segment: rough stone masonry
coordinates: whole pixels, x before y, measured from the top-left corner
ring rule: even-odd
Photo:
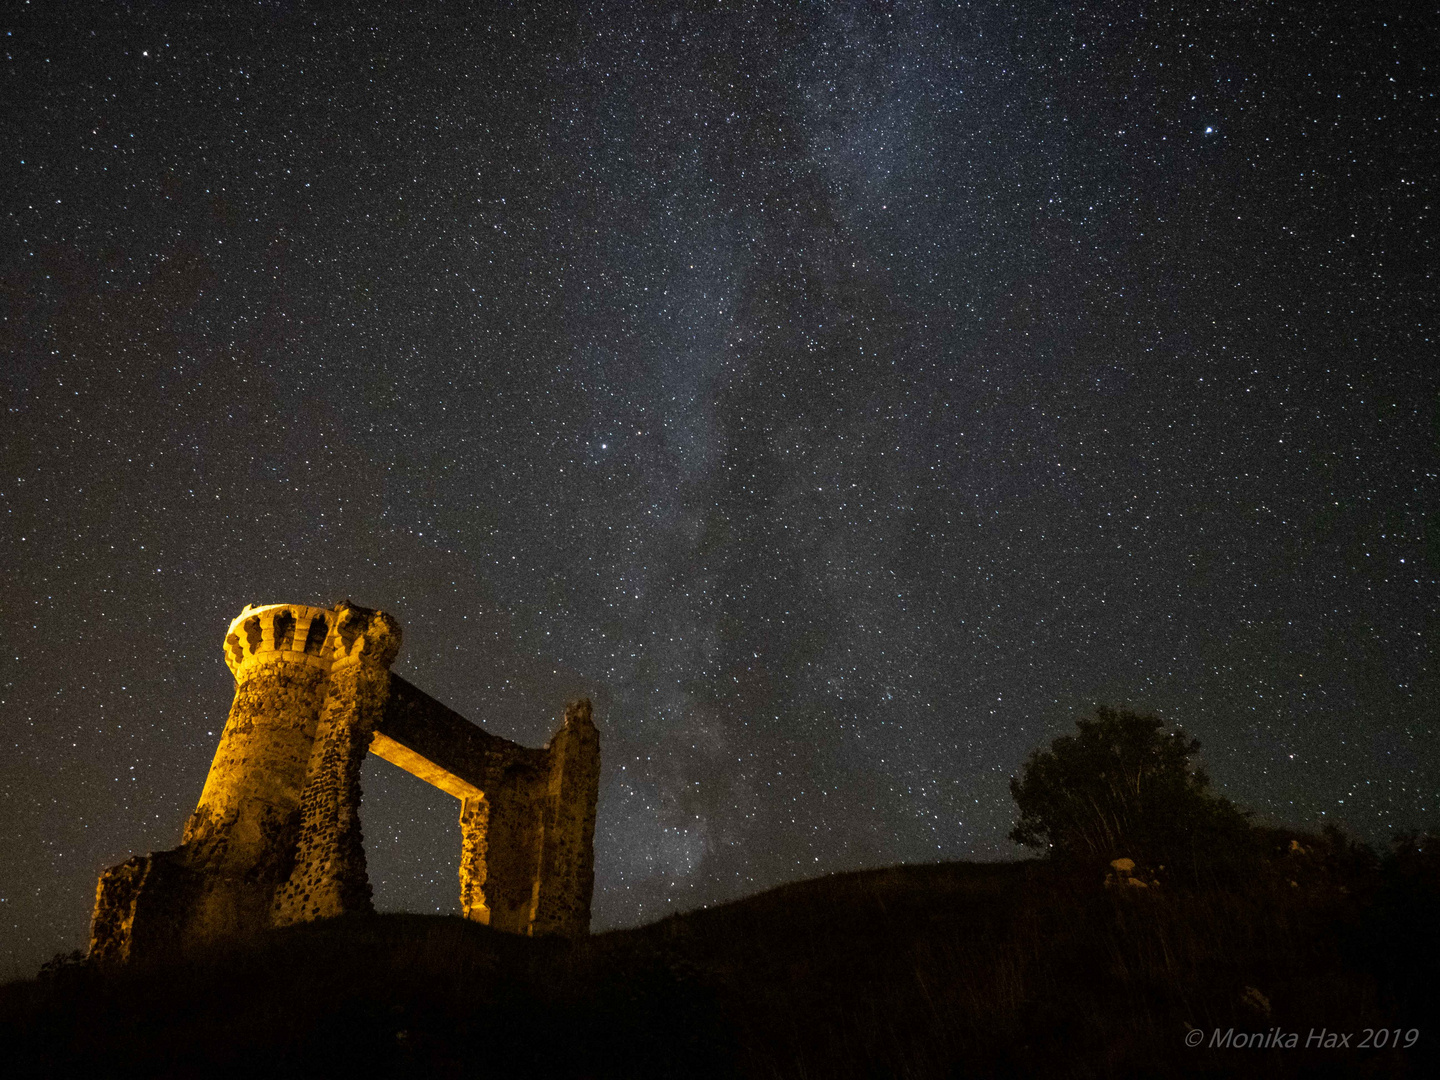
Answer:
[[[593,840],[599,769],[599,742],[588,699],[566,705],[562,726],[543,749],[524,747],[487,733],[388,670],[402,642],[399,625],[392,616],[346,602],[329,609],[292,604],[249,606],[232,622],[225,640],[225,659],[236,679],[235,698],[204,787],[178,848],[132,858],[100,874],[93,918],[89,956],[101,962],[151,956],[273,927],[372,909],[359,817],[361,764],[371,751],[456,797],[461,802],[460,896],[464,916],[516,934],[588,934],[593,883]]]

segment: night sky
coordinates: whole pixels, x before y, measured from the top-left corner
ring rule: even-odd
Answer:
[[[0,120],[0,961],[12,975],[85,941],[97,872],[135,853],[174,846],[200,790],[233,694],[221,638],[245,603],[354,601],[394,613],[406,638],[394,670],[494,733],[536,746],[549,738],[567,696],[592,695],[603,742],[594,926],[619,927],[828,872],[909,862],[1017,857],[1007,784],[1025,757],[1100,702],[1154,712],[1199,736],[1217,789],[1272,823],[1339,823],[1369,842],[1440,823],[1436,281],[1437,28],[1379,4],[1000,4],[583,5],[479,15],[456,3],[360,13],[333,5],[10,4],[4,9]],[[379,908],[456,911],[457,801],[372,757],[362,815]]]

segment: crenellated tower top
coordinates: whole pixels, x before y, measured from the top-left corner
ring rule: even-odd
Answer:
[[[283,659],[328,669],[337,664],[359,662],[388,667],[398,653],[402,635],[397,620],[384,612],[360,607],[346,600],[332,609],[299,604],[248,605],[230,624],[224,643],[225,661],[238,682],[250,667]]]

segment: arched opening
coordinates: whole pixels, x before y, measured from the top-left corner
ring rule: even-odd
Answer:
[[[405,911],[418,913],[460,914],[459,866],[461,857],[460,800],[372,753],[368,755],[362,768],[360,813],[367,870],[376,911]]]
[[[274,630],[275,648],[279,651],[292,651],[296,624],[296,619],[294,613],[287,609],[276,614],[273,622]]]
[[[321,653],[324,642],[328,634],[327,620],[322,614],[312,619],[307,636],[303,644],[303,651],[309,654],[317,655]]]

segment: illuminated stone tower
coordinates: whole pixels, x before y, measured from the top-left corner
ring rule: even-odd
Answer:
[[[188,820],[180,848],[133,858],[102,873],[97,889],[90,954],[99,960],[120,960],[372,907],[359,821],[360,769],[369,751],[458,797],[462,810],[461,906],[465,916],[517,934],[588,933],[593,877],[594,814],[598,787],[599,745],[588,699],[570,703],[556,737],[543,749],[530,749],[490,735],[388,670],[400,647],[401,631],[393,617],[345,602],[332,610],[288,603],[247,608],[232,622],[224,642],[225,659],[236,680],[235,699],[196,809]]]

